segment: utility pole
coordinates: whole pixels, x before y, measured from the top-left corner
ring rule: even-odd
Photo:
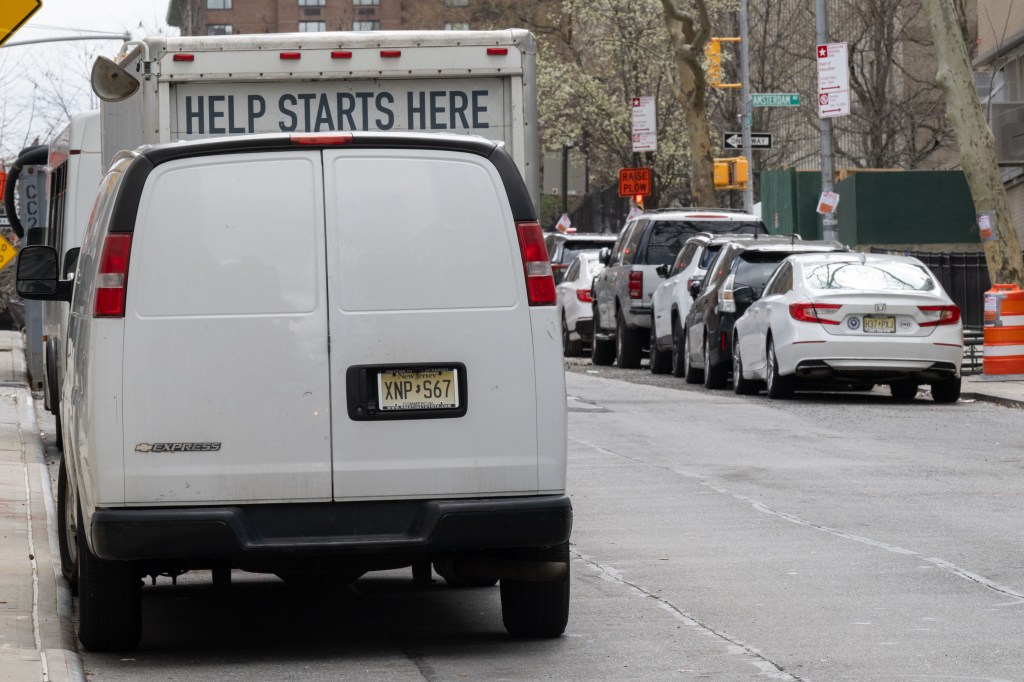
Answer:
[[[741,0],[739,20],[740,27],[741,108],[742,154],[746,158],[750,176],[743,192],[743,210],[750,214],[753,210],[753,171],[751,137],[752,121],[752,104],[750,91],[749,48],[748,0]]]
[[[834,163],[831,118],[821,116],[820,121],[821,145],[821,161],[822,191],[833,192]],[[823,45],[829,43],[826,0],[816,0],[816,23],[817,45]],[[838,240],[837,220],[834,212],[824,213],[822,220],[823,228],[823,238],[827,240]]]

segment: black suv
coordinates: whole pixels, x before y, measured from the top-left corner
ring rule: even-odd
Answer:
[[[766,237],[732,242],[723,247],[709,269],[698,292],[695,285],[691,292],[695,299],[683,324],[683,349],[675,349],[683,356],[683,372],[687,383],[697,383],[702,380],[707,388],[725,388],[732,357],[732,335],[734,322],[761,293],[765,285],[781,261],[793,254],[849,250],[840,243],[831,241],[796,241],[789,237]]]
[[[588,233],[556,233],[545,234],[545,244],[551,263],[552,269],[556,284],[562,282],[569,266],[578,254],[584,251],[597,251],[605,247],[610,247],[615,243],[616,235],[610,234]]]

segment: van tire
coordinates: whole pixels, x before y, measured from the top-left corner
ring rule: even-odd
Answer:
[[[569,546],[567,542],[553,547],[525,549],[516,557],[524,560],[565,562],[567,567],[565,577],[551,582],[500,580],[500,592],[503,623],[509,634],[518,638],[558,638],[565,630],[568,619],[570,595]]]
[[[591,357],[592,364],[596,366],[610,366],[613,362],[615,358],[615,346],[614,341],[606,340],[599,337],[601,330],[598,308],[594,305],[594,335],[592,340]]]
[[[109,561],[98,558],[89,550],[80,507],[78,513],[78,549],[79,621],[78,638],[87,651],[125,651],[135,649],[141,637],[141,580],[134,563],[127,561]]]
[[[77,507],[71,506],[71,498],[69,494],[67,469],[64,456],[59,463],[57,500],[58,521],[58,540],[61,569],[62,574],[68,583],[73,597],[78,595],[78,570],[77,559],[78,553],[77,528]]]
[[[620,309],[617,317],[616,334],[616,361],[619,368],[640,368],[642,355],[642,341],[637,330],[629,328]]]

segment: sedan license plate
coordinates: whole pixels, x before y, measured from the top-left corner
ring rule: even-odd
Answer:
[[[459,396],[457,371],[454,367],[411,370],[398,369],[378,371],[377,379],[379,409],[383,411],[407,411],[449,409],[459,408]]]
[[[865,333],[895,333],[896,329],[895,320],[895,316],[865,316],[863,319],[863,329]]]

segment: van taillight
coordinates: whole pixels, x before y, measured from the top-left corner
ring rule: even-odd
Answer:
[[[132,238],[132,233],[116,233],[106,235],[101,255],[97,277],[93,317],[123,317],[125,313],[125,303],[128,273],[128,269]]]
[[[628,291],[630,299],[642,299],[643,293],[643,271],[633,271],[629,273],[628,286]]]
[[[552,268],[546,248],[540,223],[534,221],[516,222],[517,232],[525,272],[529,306],[555,305],[556,296]]]
[[[337,146],[351,143],[353,139],[352,133],[292,133],[289,138],[292,144],[300,145],[323,146]]]

